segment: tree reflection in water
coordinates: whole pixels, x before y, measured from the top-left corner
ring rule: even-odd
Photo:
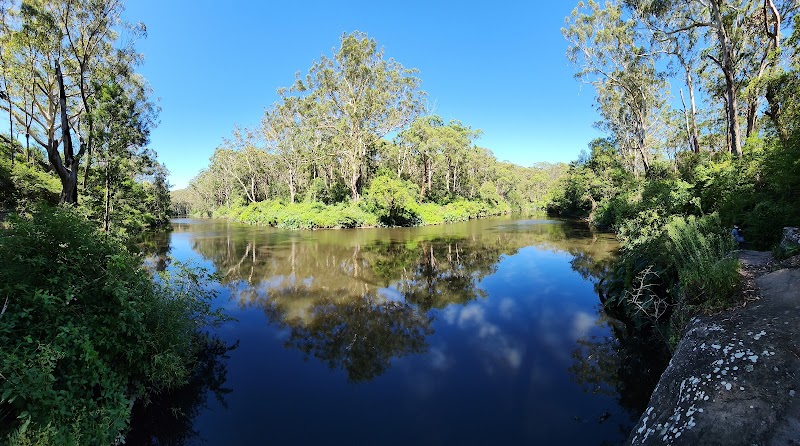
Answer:
[[[577,348],[572,352],[573,364],[569,370],[577,382],[583,385],[586,391],[613,397],[628,413],[630,419],[619,427],[626,435],[646,408],[653,390],[657,384],[661,374],[666,367],[670,356],[662,342],[654,342],[653,336],[639,331],[606,315],[600,306],[600,319],[596,322],[600,325],[607,325],[611,330],[611,336],[603,337],[587,337],[579,339]]]
[[[366,382],[383,373],[389,366],[391,358],[426,352],[428,347],[425,337],[433,332],[430,326],[431,318],[407,303],[388,301],[372,294],[338,299],[323,295],[317,298],[306,319],[296,318],[288,319],[278,300],[266,301],[265,308],[270,320],[290,330],[290,334],[284,345],[300,350],[308,356],[312,355],[331,367],[345,370],[351,382]]]
[[[126,437],[126,444],[149,446],[180,446],[191,443],[191,440],[198,438],[198,432],[193,428],[195,417],[206,407],[209,393],[213,394],[221,404],[225,406],[224,397],[232,391],[224,387],[227,376],[227,367],[228,353],[238,345],[228,346],[213,336],[206,334],[199,341],[202,345],[194,371],[187,385],[168,392],[156,394],[148,401],[137,401],[133,410],[131,422],[132,429]]]
[[[150,232],[146,232],[134,239],[132,245],[129,249],[133,252],[138,252],[142,255],[145,265],[155,271],[164,271],[169,264],[171,247],[170,242],[171,231],[165,230]]]
[[[592,233],[585,225],[551,221],[481,222],[432,228],[296,232],[234,225],[224,222],[174,224],[175,233],[191,232],[191,249],[211,261],[230,292],[230,299],[244,308],[261,308],[270,322],[288,331],[283,344],[346,374],[350,382],[366,382],[388,371],[393,359],[429,351],[428,338],[433,332],[432,313],[454,305],[464,305],[487,296],[480,284],[484,278],[495,273],[503,256],[511,256],[527,246],[569,255],[570,267],[584,279],[600,284],[613,263],[618,244],[612,235]],[[612,336],[580,339],[573,353],[572,376],[589,391],[609,395],[630,412],[630,422],[618,421],[622,430],[630,427],[645,405],[665,363],[664,357],[631,329],[607,316],[601,309],[598,325],[609,327]],[[145,434],[137,444],[181,444],[191,433],[191,417],[206,401],[187,388],[186,394],[162,398],[170,403],[162,409],[150,409],[150,418],[137,417],[137,426],[159,426],[159,421],[178,414],[187,415],[160,434]],[[154,266],[158,269],[167,267],[168,239],[161,236],[147,246]],[[224,374],[220,380],[211,379],[205,389],[222,389]]]
[[[193,249],[214,262],[215,269],[224,275],[223,282],[242,307],[262,307],[271,322],[290,330],[285,346],[297,349],[333,367],[346,371],[349,380],[355,382],[367,381],[386,371],[392,358],[428,351],[427,336],[432,334],[430,311],[453,305],[463,305],[487,295],[479,286],[482,279],[496,272],[501,257],[513,255],[526,246],[569,253],[574,257],[573,268],[585,278],[598,277],[617,245],[613,237],[606,235],[592,237],[585,225],[531,221],[460,232],[457,225],[446,228],[421,228],[417,230],[319,231],[312,233],[248,229],[234,231],[220,230],[215,236],[195,238]]]

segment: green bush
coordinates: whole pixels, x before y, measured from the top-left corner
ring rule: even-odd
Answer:
[[[666,227],[667,249],[671,257],[671,262],[676,270],[679,300],[695,306],[704,311],[721,309],[730,302],[730,298],[736,293],[739,282],[738,270],[739,262],[733,252],[736,248],[736,243],[727,230],[720,225],[719,218],[715,215],[699,218],[691,216],[686,218],[678,217],[671,218]]]
[[[605,305],[619,308],[639,326],[652,325],[662,336],[664,341],[676,342],[683,328],[693,315],[722,310],[730,305],[741,281],[738,272],[739,263],[733,252],[736,247],[735,242],[716,214],[702,217],[678,216],[662,217],[655,210],[641,212],[622,227],[623,253],[615,271],[605,284],[606,293],[610,296]]]
[[[479,196],[481,200],[493,206],[497,205],[503,201],[498,192],[496,187],[494,183],[489,181],[482,184],[479,190]]]
[[[372,182],[375,186],[369,188],[363,199],[358,202],[347,201],[329,205],[316,201],[307,200],[299,203],[285,204],[279,200],[273,200],[251,203],[245,206],[240,204],[220,207],[212,214],[217,218],[225,218],[251,224],[289,229],[356,228],[360,227],[430,225],[465,221],[475,218],[506,214],[512,211],[511,205],[503,201],[493,205],[480,201],[471,201],[459,198],[445,205],[433,203],[417,203],[416,198],[418,191],[414,185],[404,181],[391,179],[391,181]]]
[[[108,445],[122,439],[127,428],[133,402],[150,394],[184,384],[193,368],[193,356],[207,336],[198,336],[198,328],[222,320],[221,314],[210,309],[212,294],[203,287],[209,275],[182,267],[171,277],[166,275],[154,282],[137,256],[130,254],[122,244],[102,233],[71,209],[39,208],[28,218],[12,217],[10,228],[0,234],[0,297],[8,306],[0,318],[0,363],[4,378],[0,383],[0,434],[21,443]]]
[[[415,184],[387,175],[382,175],[374,178],[365,192],[362,205],[365,210],[377,216],[382,225],[389,226],[412,226],[418,224],[419,220],[416,210],[418,206],[416,199],[419,195],[419,189]]]
[[[17,207],[26,208],[40,202],[54,204],[58,202],[61,186],[59,179],[55,175],[44,172],[38,167],[29,165],[21,159],[17,159],[12,169],[9,159],[3,156],[0,160],[0,207],[13,208]]]

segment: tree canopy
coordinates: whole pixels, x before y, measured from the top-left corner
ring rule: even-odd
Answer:
[[[486,203],[490,213],[519,209],[544,208],[561,166],[549,165],[527,168],[497,161],[490,150],[474,144],[482,131],[456,120],[449,121],[428,112],[417,72],[386,56],[375,40],[360,31],[342,35],[333,56],[322,56],[303,77],[298,74],[292,87],[278,89],[279,100],[267,108],[257,129],[234,128],[232,137],[224,141],[211,158],[209,167],[192,180],[187,190],[174,192],[175,209],[185,213],[210,214],[220,209],[235,209],[247,205],[251,210],[243,218],[241,210],[234,212],[239,220],[282,225],[278,220],[247,218],[275,200],[288,205],[299,202],[333,204],[349,202],[358,205],[384,224],[413,224],[442,220],[421,218],[418,207],[427,203],[442,205],[462,200]],[[474,216],[483,213],[484,205],[478,205]],[[400,191],[410,190],[412,184],[415,197]],[[216,213],[230,216],[230,211]]]

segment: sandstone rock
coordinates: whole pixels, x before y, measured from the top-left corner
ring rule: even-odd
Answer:
[[[783,235],[779,246],[783,249],[788,249],[800,247],[800,228],[796,227],[783,227]]]
[[[629,445],[800,445],[800,332],[800,270],[783,269],[763,276],[757,280],[763,299],[744,308],[693,320],[654,392],[647,408],[628,439]]]

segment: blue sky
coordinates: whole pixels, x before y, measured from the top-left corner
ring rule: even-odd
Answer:
[[[177,188],[185,187],[189,180],[208,164],[208,159],[224,137],[229,136],[235,124],[246,127],[257,125],[265,109],[276,100],[275,89],[292,85],[296,71],[304,74],[321,55],[331,55],[342,34],[360,30],[377,40],[387,54],[408,68],[417,68],[433,112],[483,130],[479,145],[490,148],[498,159],[528,166],[539,161],[573,161],[592,138],[600,136],[591,124],[598,119],[592,107],[594,90],[573,79],[573,69],[565,58],[567,44],[560,31],[565,18],[578,2],[563,0],[544,2],[495,1],[479,3],[422,1],[386,2],[284,1],[129,0],[124,17],[131,22],[144,22],[149,36],[136,44],[146,61],[138,70],[147,78],[162,109],[158,127],[151,133],[151,145],[171,172],[170,182]]]

